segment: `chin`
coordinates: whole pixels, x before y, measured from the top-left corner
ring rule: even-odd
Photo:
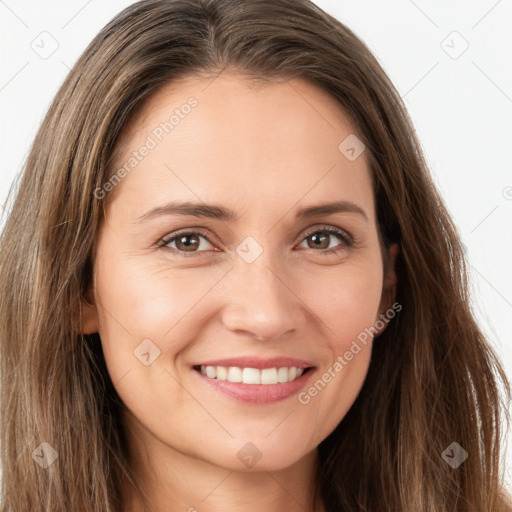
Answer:
[[[269,440],[253,438],[253,442],[249,441],[231,440],[233,448],[226,448],[221,457],[217,456],[214,459],[208,458],[211,463],[233,471],[242,472],[278,471],[286,469],[297,463],[303,458],[311,455],[314,449],[307,452],[304,451],[304,442],[292,446],[286,445],[285,440],[276,437],[273,442],[269,442]],[[217,448],[216,455],[220,455]]]

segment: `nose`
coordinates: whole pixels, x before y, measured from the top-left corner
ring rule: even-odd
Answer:
[[[294,292],[293,281],[288,272],[276,271],[274,266],[263,254],[257,260],[251,263],[247,263],[243,260],[237,261],[228,278],[224,283],[223,295],[225,299],[222,311],[222,323],[227,330],[240,334],[252,336],[259,340],[275,340],[280,339],[298,329],[304,319],[303,304]]]

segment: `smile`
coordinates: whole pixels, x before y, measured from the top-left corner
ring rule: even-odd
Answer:
[[[206,390],[212,391],[218,396],[223,395],[250,404],[262,405],[280,401],[297,394],[303,389],[315,373],[316,367],[310,362],[289,357],[277,357],[266,359],[254,357],[239,357],[228,359],[220,359],[213,361],[205,361],[192,366],[193,374],[199,378],[198,382],[200,386],[206,385]]]
[[[233,366],[210,366],[200,365],[200,373],[211,379],[216,379],[234,383],[242,383],[252,385],[274,385],[280,383],[292,382],[301,376],[309,368],[287,367],[277,367],[261,369],[248,367],[244,368]]]

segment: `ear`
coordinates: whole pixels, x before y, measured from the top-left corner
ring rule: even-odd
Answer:
[[[92,286],[83,297],[80,303],[80,315],[81,321],[80,330],[82,334],[91,334],[99,332],[99,326],[97,309],[93,291]]]
[[[396,296],[397,279],[396,275],[395,266],[396,257],[399,251],[398,243],[395,243],[389,246],[389,260],[390,262],[389,267],[383,281],[383,287],[379,309],[379,315],[376,319],[376,329],[378,330],[377,336],[381,334],[385,329],[389,321],[382,321],[383,316],[387,310],[391,308],[395,300]],[[379,330],[378,326],[382,324],[384,324]],[[378,319],[382,322],[377,323]]]

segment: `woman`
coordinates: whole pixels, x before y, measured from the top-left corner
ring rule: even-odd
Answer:
[[[511,510],[500,481],[500,383],[508,400],[511,392],[503,369],[470,313],[466,268],[460,238],[430,177],[420,147],[400,97],[369,50],[350,30],[306,0],[147,0],[132,5],[113,19],[86,49],[58,93],[34,141],[0,244],[3,511],[277,510],[346,511],[458,511]]]

